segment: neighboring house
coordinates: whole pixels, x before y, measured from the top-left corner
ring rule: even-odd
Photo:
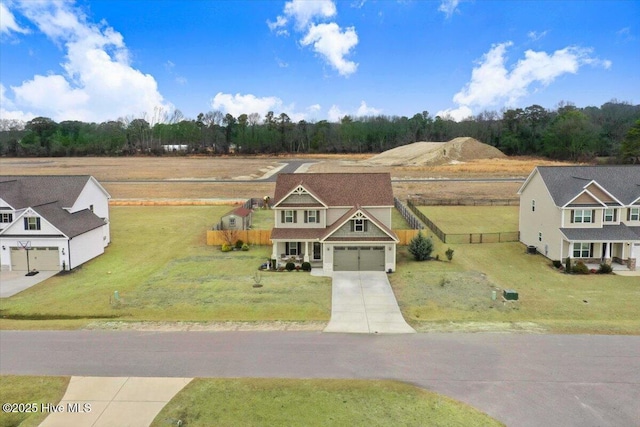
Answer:
[[[241,206],[234,209],[221,217],[220,228],[223,230],[247,230],[251,227],[252,215],[252,210]]]
[[[110,196],[94,177],[88,176],[0,176],[0,264],[2,270],[70,270],[103,253],[105,248],[110,242],[109,207],[108,202]],[[28,251],[22,247],[29,247]]]
[[[279,174],[276,183],[273,209],[275,213],[275,226],[272,231],[271,238],[273,244],[272,257],[281,265],[291,258],[299,262],[310,262],[313,266],[322,267],[325,271],[358,270],[395,271],[397,237],[391,229],[391,216],[394,204],[390,175],[386,173],[368,173],[356,174],[332,173],[320,174]]]
[[[626,265],[634,271],[637,266],[636,260],[640,257],[640,166],[582,166],[544,167],[540,166],[535,168],[518,191],[520,199],[519,229],[521,242],[529,246],[535,246],[539,252],[551,259],[563,261],[568,257],[593,263],[614,262]]]

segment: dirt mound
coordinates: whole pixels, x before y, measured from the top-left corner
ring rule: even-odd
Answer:
[[[374,165],[395,166],[418,166],[465,162],[477,159],[496,158],[506,157],[504,153],[492,146],[483,143],[473,138],[467,137],[459,137],[447,142],[418,142],[395,148],[376,155],[365,161],[366,163]]]

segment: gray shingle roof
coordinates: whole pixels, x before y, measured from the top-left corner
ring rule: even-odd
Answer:
[[[88,209],[74,213],[70,213],[64,209],[72,206],[91,177],[89,175],[61,176],[57,175],[53,176],[44,175],[42,176],[0,176],[0,197],[15,209],[31,208],[66,235],[71,238],[104,225],[104,221]]]
[[[620,201],[626,205],[630,204],[640,197],[640,166],[629,165],[631,166],[538,166],[537,169],[557,206],[563,206],[583,191],[585,186],[593,180]]]
[[[560,228],[561,232],[571,241],[600,241],[604,242],[619,241],[640,241],[640,227],[630,227],[623,224],[618,225],[606,225],[601,228]]]

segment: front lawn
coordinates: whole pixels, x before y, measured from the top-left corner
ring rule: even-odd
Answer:
[[[519,206],[421,206],[417,208],[440,228],[444,233],[457,234],[480,233],[517,232],[518,228]]]
[[[499,426],[503,424],[483,413],[458,401],[404,383],[392,381],[338,380],[249,379],[195,379],[174,397],[155,418],[152,427],[178,424],[178,419],[186,426],[329,426],[384,426],[395,425],[464,426]]]
[[[452,262],[442,261],[415,262],[403,247],[398,251],[398,270],[390,278],[404,317],[418,330],[445,329],[457,330],[456,324],[469,324],[470,329],[483,330],[483,324],[511,325],[516,330],[546,331],[566,333],[595,333],[640,334],[640,318],[637,311],[640,306],[640,286],[638,278],[609,275],[566,275],[551,267],[551,262],[540,255],[528,255],[521,243],[509,243],[449,245],[443,244],[436,238],[434,255],[439,254],[441,260],[445,259],[444,252],[448,246],[455,250]],[[502,303],[502,289],[515,289],[519,294],[519,301]],[[492,291],[496,291],[497,299],[492,301]]]
[[[25,376],[16,376],[10,375],[0,377],[0,399],[3,404],[10,403],[27,404],[27,409],[31,412],[25,410],[12,412],[3,410],[0,414],[0,427],[20,426],[21,427],[34,427],[39,425],[49,413],[41,411],[41,405],[46,404],[55,405],[59,403],[65,392],[69,382],[70,377]]]
[[[253,288],[253,277],[259,266],[270,256],[270,247],[254,246],[248,251],[221,252],[220,248],[206,245],[206,231],[230,206],[199,206],[177,207],[166,206],[140,207],[111,207],[111,222],[112,242],[104,254],[70,273],[58,275],[13,297],[2,300],[0,325],[5,328],[21,328],[20,323],[4,319],[42,319],[48,322],[23,322],[26,328],[48,327],[49,321],[53,321],[57,328],[64,328],[67,321],[74,327],[80,327],[95,319],[115,318],[120,320],[177,321],[256,321],[260,320],[309,321],[328,321],[331,309],[331,283],[329,278],[313,277],[304,272],[261,273],[261,288]],[[117,290],[119,299],[114,298]]]

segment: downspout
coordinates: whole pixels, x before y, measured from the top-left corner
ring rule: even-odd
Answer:
[[[68,241],[67,239],[68,252],[69,268],[69,272],[72,268],[71,261],[70,242],[71,238]]]

